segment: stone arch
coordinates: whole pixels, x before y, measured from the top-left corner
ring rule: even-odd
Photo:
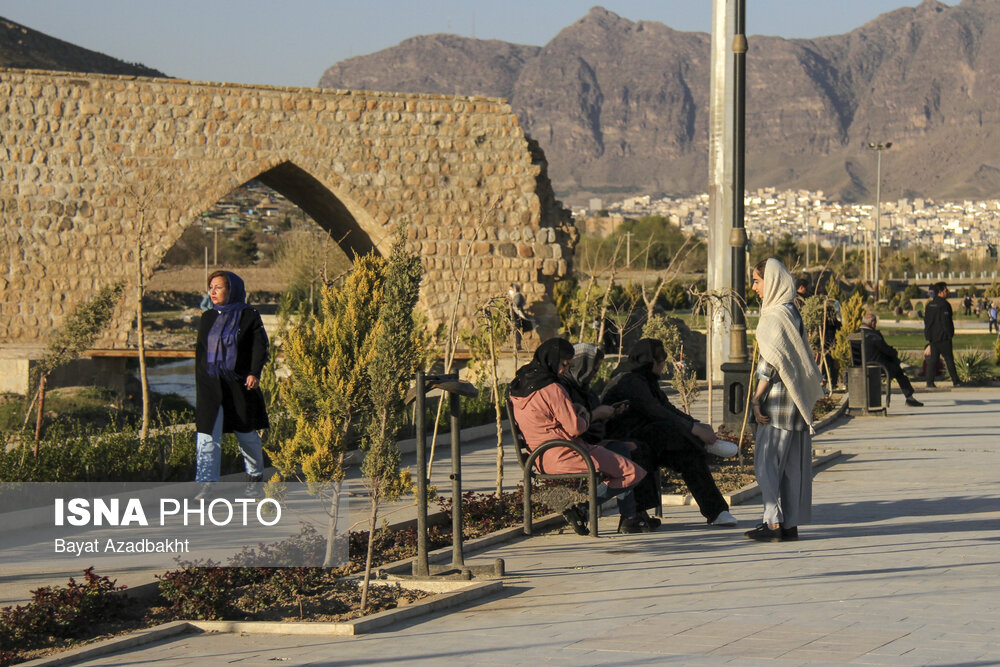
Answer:
[[[540,151],[529,142],[507,102],[493,98],[268,87],[0,68],[0,163],[0,379],[23,371],[72,307],[112,279],[134,280],[139,228],[151,235],[143,271],[153,268],[206,207],[254,176],[283,194],[339,239],[349,256],[373,250],[385,255],[397,223],[406,223],[406,247],[421,255],[427,288],[421,302],[439,320],[454,312],[460,327],[470,324],[481,304],[513,281],[521,284],[545,335],[553,334],[559,322],[551,299],[555,279],[568,273],[574,233],[547,180]],[[114,154],[156,185],[146,208],[129,198],[113,171]],[[103,347],[126,348],[131,306],[126,304],[117,314]],[[455,267],[467,263],[461,296],[453,293]],[[4,359],[17,364],[17,372],[4,370]]]
[[[285,161],[256,176],[258,180],[280,193],[306,213],[334,238],[352,261],[358,256],[374,251],[378,255],[378,247],[364,227],[373,228],[370,216],[359,207],[345,204],[346,195],[334,193],[317,179],[291,161]],[[358,218],[369,218],[367,225],[362,225]]]

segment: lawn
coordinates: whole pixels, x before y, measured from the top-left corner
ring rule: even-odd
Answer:
[[[921,330],[883,328],[881,330],[888,344],[899,350],[923,350],[927,343]],[[953,346],[956,351],[971,349],[981,349],[992,356],[994,346],[998,335],[987,333],[964,334],[960,333],[953,338]]]

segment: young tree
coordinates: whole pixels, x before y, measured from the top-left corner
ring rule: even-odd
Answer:
[[[344,460],[349,434],[364,410],[368,409],[368,377],[365,367],[371,356],[372,341],[370,333],[376,326],[383,260],[372,255],[358,258],[354,269],[340,287],[324,286],[321,292],[320,307],[315,315],[304,314],[287,332],[283,347],[285,363],[290,374],[277,382],[283,406],[295,423],[294,436],[269,443],[268,452],[282,479],[299,479],[308,483],[310,491],[330,502],[325,566],[331,566],[337,537],[339,498],[344,477]]]
[[[461,340],[468,348],[477,377],[481,379],[484,370],[490,384],[495,412],[495,420],[497,440],[496,487],[497,499],[502,496],[504,464],[502,413],[502,400],[499,383],[498,360],[502,342],[507,339],[516,324],[513,321],[508,299],[502,296],[491,298],[477,314],[477,328],[474,332],[462,331]]]
[[[856,291],[842,307],[841,312],[842,325],[836,336],[836,343],[831,352],[834,359],[838,361],[840,368],[849,368],[851,360],[851,354],[848,336],[856,332],[860,326],[864,308],[864,299],[861,292]]]
[[[690,336],[690,331],[680,318],[671,318],[655,315],[647,321],[642,331],[642,337],[656,339],[663,343],[669,366],[673,371],[672,384],[680,395],[684,411],[689,414],[691,406],[696,399],[698,393],[695,369],[684,360],[685,337]]]
[[[91,298],[79,304],[70,312],[49,343],[47,351],[33,372],[35,376],[31,384],[37,383],[37,391],[25,411],[25,427],[30,416],[32,407],[36,400],[38,404],[35,436],[35,457],[38,453],[38,442],[41,436],[41,427],[45,396],[45,387],[47,379],[55,369],[77,358],[92,345],[96,338],[107,326],[124,292],[124,283],[120,281],[111,285],[103,287]]]
[[[403,402],[406,390],[411,384],[416,362],[420,355],[417,349],[413,313],[418,300],[422,269],[419,258],[406,251],[403,236],[400,232],[384,270],[384,276],[369,362],[365,366],[368,378],[368,402],[371,408],[363,415],[364,433],[362,447],[366,452],[361,468],[370,498],[369,536],[361,601],[361,610],[366,610],[379,502],[396,500],[409,486],[399,469],[400,455],[396,440],[403,416]]]
[[[233,241],[234,248],[239,258],[239,261],[248,265],[256,263],[258,257],[259,249],[254,232],[249,225],[245,225]]]
[[[140,441],[144,443],[148,437],[150,414],[150,399],[145,339],[143,300],[145,289],[147,241],[149,219],[153,214],[154,197],[163,189],[160,179],[150,179],[148,172],[137,165],[135,158],[130,158],[128,167],[125,160],[117,153],[109,149],[107,152],[110,166],[115,173],[116,180],[121,186],[125,201],[135,208],[135,245],[136,267],[135,271],[137,348],[139,361],[142,409],[142,419],[140,431]]]

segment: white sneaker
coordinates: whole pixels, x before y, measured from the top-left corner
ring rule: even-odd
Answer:
[[[728,511],[723,511],[709,524],[713,526],[730,527],[738,525],[738,520]]]
[[[706,452],[722,458],[730,458],[734,457],[738,454],[739,450],[738,446],[732,442],[721,440],[716,440],[715,442],[705,447]]]

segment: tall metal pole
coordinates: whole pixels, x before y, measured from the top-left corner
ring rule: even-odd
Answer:
[[[876,303],[880,297],[880,248],[881,244],[880,225],[880,218],[881,208],[880,204],[881,196],[880,192],[881,188],[881,158],[882,150],[877,150],[877,182],[876,205],[875,234],[874,263],[875,299]]]
[[[717,292],[732,287],[731,249],[733,182],[733,126],[734,82],[733,59],[731,51],[736,21],[735,0],[713,0],[710,67],[711,75],[710,84],[708,174],[709,198],[709,222],[707,286],[710,291]],[[712,317],[713,326],[709,328],[711,338],[706,341],[711,350],[710,358],[723,362],[729,358],[731,320],[726,316],[725,308],[718,306],[719,314],[714,306],[706,316]],[[706,370],[714,381],[725,381],[725,373],[720,364]]]
[[[732,128],[732,178],[729,244],[730,248],[730,284],[732,292],[729,305],[731,324],[729,335],[729,361],[721,365],[723,380],[724,423],[732,429],[742,424],[747,402],[746,398],[751,386],[750,370],[746,342],[746,320],[741,301],[746,291],[747,254],[747,238],[744,221],[745,175],[745,135],[746,55],[748,47],[745,32],[745,0],[727,0],[727,8],[732,8],[733,30],[732,48],[733,96],[729,121]]]
[[[731,300],[732,324],[730,335],[730,362],[741,363],[747,361],[746,336],[746,319],[737,297],[742,298],[746,287],[746,268],[745,249],[747,240],[744,222],[745,172],[745,114],[746,82],[746,54],[748,47],[745,31],[745,0],[736,0],[736,19],[733,46],[735,83],[734,87],[733,148],[734,173],[733,178],[733,215],[730,239],[732,272],[732,289],[735,294]]]
[[[880,249],[880,223],[881,201],[881,157],[882,151],[889,149],[893,145],[892,142],[881,142],[877,143],[871,142],[867,144],[868,148],[875,151],[877,156],[876,210],[874,244],[872,255],[873,255],[873,267],[875,294],[876,302],[879,298],[880,276],[879,271]]]

